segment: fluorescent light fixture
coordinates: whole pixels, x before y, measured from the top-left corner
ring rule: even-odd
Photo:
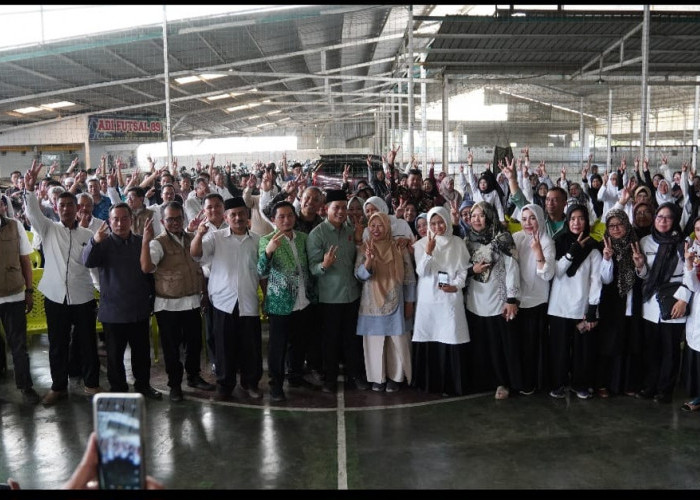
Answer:
[[[46,111],[43,108],[34,106],[29,106],[31,107],[20,108],[13,110],[17,113],[24,114],[28,114],[42,111]]]
[[[178,83],[183,85],[185,84],[192,83],[197,81],[201,81],[199,77],[197,76],[186,76],[188,77],[183,77],[177,78],[174,80]]]
[[[248,103],[250,104],[245,104],[228,108],[226,108],[227,113],[228,112],[232,112],[245,109],[249,109],[260,106],[262,104],[258,103]]]
[[[42,104],[41,107],[44,108],[54,109],[75,106],[75,103],[74,103],[67,101],[58,101],[60,102],[56,102],[47,104]]]
[[[211,80],[224,77],[229,75],[219,73],[203,73],[199,75],[194,75],[177,78],[174,80],[178,83],[182,85],[195,82]]]
[[[219,73],[204,73],[199,76],[203,80],[211,80],[221,78],[229,75]]]
[[[235,92],[230,92],[232,93],[227,93],[210,96],[206,98],[207,100],[212,101],[228,98],[234,98],[238,96],[243,95],[243,93]]]
[[[266,116],[274,115],[282,113],[282,111],[280,110],[274,110],[276,111],[271,111],[265,114],[268,115]]]
[[[260,117],[260,115],[254,115],[246,117],[246,118],[250,120],[255,119],[261,118]]]

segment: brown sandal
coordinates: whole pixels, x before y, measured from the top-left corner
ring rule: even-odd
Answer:
[[[692,412],[700,410],[700,401],[695,400],[693,401],[688,402],[684,403],[681,407],[681,410],[688,412]]]

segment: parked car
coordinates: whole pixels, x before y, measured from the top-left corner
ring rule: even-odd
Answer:
[[[350,166],[349,180],[352,190],[358,181],[363,180],[368,181],[367,155],[357,154],[328,154],[320,156],[312,170],[312,175],[313,185],[317,186],[324,190],[331,189],[340,189],[343,182],[343,173],[346,165]],[[371,155],[371,162],[373,166],[382,168],[382,159],[380,155]]]

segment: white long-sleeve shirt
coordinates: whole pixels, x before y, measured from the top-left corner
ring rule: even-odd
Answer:
[[[45,267],[38,288],[45,297],[54,302],[61,304],[65,301],[68,305],[83,304],[95,298],[93,282],[89,269],[82,263],[82,254],[83,248],[94,234],[89,229],[81,227],[76,223],[73,228],[68,228],[60,222],[55,222],[45,217],[41,211],[39,202],[34,192],[27,192],[26,199],[26,213],[32,226],[42,238],[45,260]]]
[[[602,255],[599,250],[593,249],[580,265],[574,276],[570,277],[565,273],[571,265],[571,261],[566,256],[562,256],[556,263],[556,267],[549,298],[548,314],[554,316],[565,318],[580,320],[585,318],[589,305],[599,305],[602,284],[599,271],[602,259]]]
[[[659,244],[655,242],[652,235],[647,235],[640,240],[640,250],[646,259],[646,265],[638,276],[645,280],[648,278],[649,272],[657,255]],[[642,312],[644,319],[654,323],[662,322],[665,323],[682,323],[686,322],[686,317],[676,319],[662,320],[659,306],[655,293],[651,298],[643,303]],[[670,282],[682,281],[684,273],[684,261],[679,257],[671,278]],[[673,296],[677,299],[689,302],[691,297],[691,293],[689,289],[680,287]]]
[[[550,283],[554,275],[556,264],[554,242],[550,239],[540,239],[545,261],[542,270],[538,269],[535,255],[530,246],[531,236],[521,230],[513,234],[513,238],[518,251],[520,275],[520,308],[531,308],[549,301]]]
[[[257,291],[259,283],[259,277],[257,271],[259,235],[251,232],[239,237],[233,233],[229,226],[220,230],[206,233],[202,240],[202,257],[198,258],[193,256],[193,260],[210,265],[210,274],[208,284],[208,291],[211,302],[217,309],[231,314],[238,302],[240,316],[258,316],[259,308]]]

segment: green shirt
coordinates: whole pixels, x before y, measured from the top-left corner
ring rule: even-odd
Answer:
[[[354,240],[354,227],[347,221],[337,230],[328,220],[324,220],[310,232],[307,242],[307,252],[310,272],[317,277],[319,303],[350,303],[360,298],[361,285],[354,275],[354,266],[356,254],[356,248]],[[336,261],[325,271],[321,269],[324,255],[332,245],[338,246]]]

